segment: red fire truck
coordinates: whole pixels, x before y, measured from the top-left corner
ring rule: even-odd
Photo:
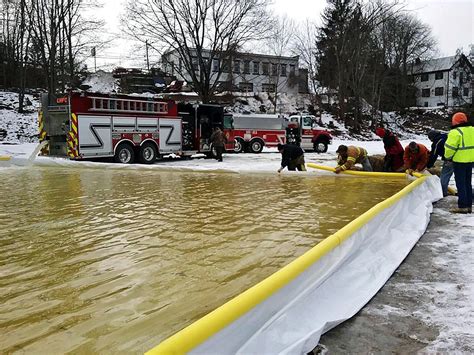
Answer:
[[[279,115],[257,114],[232,114],[234,130],[235,144],[234,151],[238,153],[245,151],[249,151],[255,153],[260,153],[264,146],[271,147],[275,147],[280,143],[287,143],[300,145],[307,150],[313,150],[317,152],[326,152],[332,138],[329,132],[318,127],[315,116],[309,115],[294,115],[287,119]]]
[[[319,153],[327,153],[328,147],[332,140],[332,137],[329,132],[319,127],[317,119],[314,115],[304,114],[294,115],[290,116],[287,128],[287,143],[300,145],[304,150],[313,150]]]
[[[55,156],[66,156],[72,159],[79,159],[113,157],[116,162],[125,163],[132,163],[137,160],[148,165],[164,155],[174,154],[185,156],[202,153],[212,157],[214,149],[209,141],[213,128],[217,126],[223,128],[229,142],[225,148],[232,151],[234,147],[232,120],[224,116],[222,107],[215,105],[202,105],[178,104],[172,101],[164,101],[148,97],[78,92],[71,92],[65,95],[57,96],[45,93],[41,98],[42,106],[39,114],[40,140],[49,142],[47,154]]]

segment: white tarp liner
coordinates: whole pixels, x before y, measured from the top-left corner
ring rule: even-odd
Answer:
[[[214,353],[225,354],[305,354],[310,351],[317,345],[322,334],[356,314],[378,291],[386,282],[408,254],[426,230],[432,210],[432,202],[443,197],[438,177],[433,176],[377,215],[349,238],[328,253],[295,279],[263,302],[192,350],[191,353],[204,354]]]

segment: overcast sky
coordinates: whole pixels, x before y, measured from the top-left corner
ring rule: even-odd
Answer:
[[[469,49],[469,45],[474,43],[474,29],[473,25],[474,13],[474,0],[404,0],[407,11],[412,11],[422,21],[431,26],[432,32],[438,43],[438,57],[454,55],[457,48],[463,47],[466,53]],[[97,52],[97,68],[116,66],[130,66],[145,67],[145,51],[133,47],[121,38],[119,17],[124,8],[125,0],[102,0],[104,7],[98,11],[94,11],[95,15],[105,20],[107,24],[105,33],[111,40],[109,48]],[[309,19],[320,21],[322,11],[326,5],[326,0],[273,0],[272,10],[279,15],[286,15],[296,21],[302,21]],[[87,61],[89,68],[93,69],[94,63],[92,59]]]

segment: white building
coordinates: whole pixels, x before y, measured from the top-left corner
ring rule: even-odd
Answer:
[[[211,82],[214,82],[221,69],[221,74],[218,80],[219,89],[223,91],[238,91],[259,93],[259,92],[296,94],[308,92],[307,70],[298,68],[299,56],[290,57],[265,55],[249,53],[235,53],[232,58],[226,58],[214,59],[211,68]],[[175,76],[179,79],[192,83],[191,77],[185,70],[182,59],[177,52],[174,50],[164,54],[162,57],[163,70],[167,73]],[[196,56],[191,58],[197,74],[200,68],[197,64],[198,57]],[[209,51],[206,51],[201,57],[209,58]]]
[[[415,78],[415,85],[417,89],[416,100],[416,105],[420,107],[434,107],[438,106],[455,107],[473,103],[473,67],[467,57],[462,54],[455,56],[440,58],[422,62],[419,61],[415,63],[412,69],[412,74]]]

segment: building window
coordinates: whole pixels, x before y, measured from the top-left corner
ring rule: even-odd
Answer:
[[[229,71],[229,61],[230,60],[226,59],[222,62],[222,72],[228,73]]]
[[[469,89],[468,87],[464,87],[463,90],[463,96],[467,97],[468,95],[469,97]]]
[[[235,73],[240,73],[240,60],[234,60],[234,64],[233,71]]]
[[[198,71],[199,69],[198,62],[198,58],[196,57],[192,57],[191,60],[192,64],[192,68],[194,71]]]
[[[275,91],[275,85],[273,84],[269,84],[263,83],[262,86],[262,91],[265,92],[270,93],[274,93]]]
[[[259,75],[259,64],[261,63],[254,61],[253,64],[253,74],[255,75]]]
[[[465,73],[461,72],[460,71],[459,80],[461,86],[464,82],[464,76],[463,74]]]
[[[244,61],[244,69],[243,73],[246,74],[250,74],[250,61]]]
[[[428,107],[428,102],[424,102],[424,107]]]
[[[277,76],[278,74],[278,64],[272,63],[272,74],[273,76]]]
[[[430,97],[430,89],[422,89],[422,97]]]
[[[245,92],[253,92],[253,83],[251,83],[241,82],[240,84],[239,82],[239,87],[240,91]]]
[[[429,80],[429,74],[427,73],[423,73],[425,74],[421,74],[421,81],[424,82]]]
[[[219,72],[219,69],[220,63],[219,59],[213,59],[213,72]]]
[[[436,87],[435,90],[435,96],[443,96],[444,94],[444,88],[442,87]]]
[[[453,79],[456,79],[457,77],[457,73],[455,70],[453,73]]]
[[[268,75],[269,73],[269,63],[262,63],[262,74],[264,75]]]
[[[286,76],[287,74],[287,65],[285,64],[281,64],[280,67],[280,75],[282,76]]]
[[[291,74],[295,74],[295,66],[294,64],[290,64],[289,67],[290,76]]]
[[[458,97],[459,93],[459,91],[458,87],[453,87],[452,90],[452,96],[454,97]]]
[[[443,79],[443,72],[436,72],[435,75],[435,80],[438,80]]]

